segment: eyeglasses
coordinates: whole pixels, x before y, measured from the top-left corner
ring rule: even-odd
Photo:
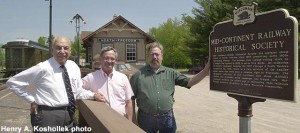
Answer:
[[[104,58],[103,57],[104,61],[109,62],[115,62],[117,60],[114,58]]]
[[[160,56],[162,54],[154,53],[150,53],[150,56],[153,57],[155,56],[156,57]]]

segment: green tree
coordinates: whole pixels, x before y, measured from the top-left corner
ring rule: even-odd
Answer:
[[[2,70],[5,65],[5,49],[1,47],[5,44],[0,44],[0,67]]]
[[[161,24],[158,28],[152,28],[149,30],[149,34],[153,36],[155,36],[156,40],[161,43],[164,47],[164,59],[163,64],[166,66],[175,68],[179,68],[186,67],[191,65],[191,59],[188,55],[187,52],[188,48],[185,44],[185,40],[189,35],[189,29],[187,25],[182,21],[178,20],[180,19],[174,18],[176,19],[168,19],[166,23]]]
[[[73,41],[72,42],[71,50],[72,48],[71,57],[72,55],[71,59],[75,61],[75,57],[77,56],[78,50],[78,42],[79,44],[77,36],[75,36]],[[86,55],[85,54],[85,49],[80,43],[80,55],[82,59],[85,59]]]
[[[47,37],[41,36],[38,38],[38,43],[43,45],[48,46],[46,43],[47,41]]]
[[[231,19],[233,8],[234,10],[234,5],[241,3],[234,0],[227,0],[227,2],[231,2],[236,4],[228,4],[224,3],[220,0],[195,0],[195,2],[199,4],[201,8],[194,8],[193,7],[192,12],[195,16],[194,17],[188,16],[184,16],[183,19],[190,27],[191,34],[193,39],[187,40],[186,44],[187,43],[191,50],[190,55],[193,60],[193,64],[196,65],[204,65],[209,55],[209,36],[212,30],[214,25],[219,22]]]

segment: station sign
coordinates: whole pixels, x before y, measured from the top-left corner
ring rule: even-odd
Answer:
[[[105,43],[110,42],[118,42],[131,43],[135,43],[139,42],[139,39],[127,38],[98,38],[98,42],[107,42]]]

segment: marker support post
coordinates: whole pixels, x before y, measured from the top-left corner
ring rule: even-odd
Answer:
[[[231,94],[227,94],[228,96],[233,98],[237,100],[238,102],[238,107],[239,125],[239,133],[251,133],[251,117],[253,116],[252,111],[252,104],[256,102],[265,102],[266,100],[267,99],[256,98],[243,96]]]

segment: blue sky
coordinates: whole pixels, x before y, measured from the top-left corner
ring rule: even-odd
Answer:
[[[80,28],[81,31],[94,31],[96,30],[113,19],[114,14],[122,16],[147,33],[151,27],[157,27],[169,18],[181,18],[181,14],[185,13],[192,16],[192,8],[194,7],[198,8],[200,6],[192,0],[52,0],[52,33],[54,36],[61,35],[67,35],[72,41],[76,35],[75,23],[69,23],[76,14],[80,14],[87,23]],[[22,38],[37,41],[40,36],[49,36],[49,1],[41,0],[0,0],[0,44],[4,44],[8,41],[18,38]]]

